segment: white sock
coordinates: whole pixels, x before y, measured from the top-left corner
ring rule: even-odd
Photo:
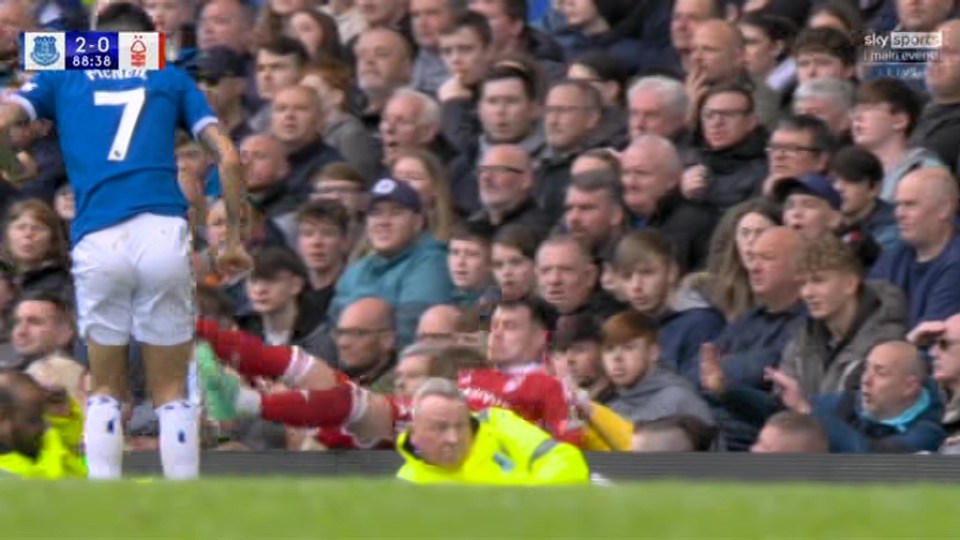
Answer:
[[[123,429],[120,403],[115,398],[104,396],[95,396],[88,399],[84,427],[84,440],[88,466],[88,477],[92,479],[117,479],[121,478],[123,451]]]
[[[293,352],[291,356],[291,360],[285,372],[279,379],[282,383],[289,387],[294,388],[300,387],[304,379],[310,372],[317,362],[312,355],[307,353],[298,347],[293,347]]]
[[[159,422],[159,438],[161,462],[165,477],[169,479],[192,479],[197,477],[199,472],[199,416],[197,408],[187,400],[177,400],[160,406],[155,409]]]

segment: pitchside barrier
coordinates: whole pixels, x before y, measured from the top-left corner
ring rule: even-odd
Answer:
[[[725,453],[657,454],[606,453],[588,453],[588,460],[593,472],[613,481],[650,480],[716,480],[757,482],[774,481],[847,482],[922,482],[953,483],[960,482],[960,456],[924,455],[792,455]],[[202,457],[202,475],[209,476],[282,476],[287,477],[392,476],[401,464],[400,456],[390,451],[274,452],[207,452]],[[152,452],[131,454],[125,457],[125,473],[129,475],[161,475],[158,455]]]

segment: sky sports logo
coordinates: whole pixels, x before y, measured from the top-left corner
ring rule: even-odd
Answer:
[[[938,59],[943,42],[943,32],[895,32],[884,34],[869,34],[865,36],[863,53],[865,62],[869,64],[924,64]]]

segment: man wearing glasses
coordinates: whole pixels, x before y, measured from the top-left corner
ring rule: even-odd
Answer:
[[[799,178],[809,174],[822,173],[826,171],[834,141],[826,124],[812,115],[785,116],[779,122],[766,147],[766,151],[769,161],[770,173],[764,183],[764,194],[769,195],[775,191],[775,187],[781,180],[789,178]]]
[[[488,229],[493,235],[502,228],[515,223],[545,233],[550,226],[547,216],[533,198],[534,174],[533,165],[527,152],[520,145],[497,145],[491,147],[484,155],[477,171],[482,209],[470,218],[471,224]]]

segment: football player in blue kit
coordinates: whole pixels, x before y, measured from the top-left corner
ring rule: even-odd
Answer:
[[[76,215],[71,228],[73,271],[76,288],[79,329],[88,346],[93,389],[86,410],[84,436],[90,478],[120,478],[123,450],[121,402],[126,394],[129,340],[141,342],[149,392],[160,422],[160,455],[166,478],[196,478],[199,466],[199,412],[185,397],[189,364],[193,353],[195,320],[194,291],[186,201],[178,186],[175,162],[175,138],[178,127],[186,128],[217,156],[229,221],[229,238],[218,259],[222,266],[248,267],[250,259],[240,244],[239,213],[243,184],[239,155],[228,137],[219,130],[215,115],[191,78],[179,68],[169,67],[160,70],[40,72],[0,106],[0,135],[5,135],[18,120],[45,118],[55,121],[70,183],[76,197]],[[130,3],[112,3],[99,13],[98,32],[153,31],[151,20],[142,9]]]

